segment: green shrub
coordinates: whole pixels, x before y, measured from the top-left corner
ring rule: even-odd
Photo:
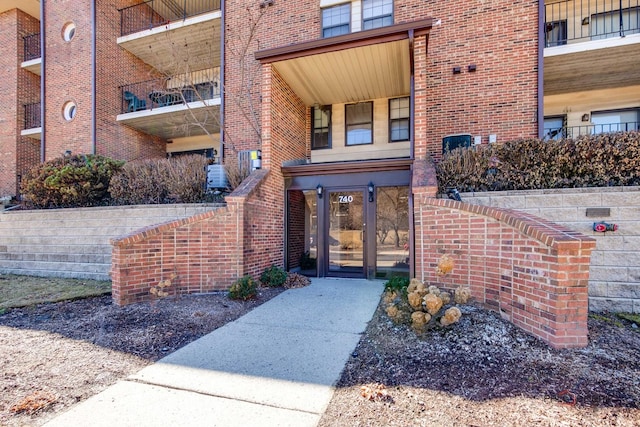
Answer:
[[[544,141],[537,139],[526,139],[506,142],[502,144],[484,145],[466,149],[456,149],[446,154],[436,168],[440,192],[445,193],[447,188],[454,187],[463,192],[587,187],[640,185],[640,132],[620,132],[586,136],[570,139]]]
[[[260,277],[260,282],[264,285],[270,287],[278,287],[282,286],[285,282],[287,278],[287,273],[281,268],[277,266],[273,265],[264,270]]]
[[[402,293],[406,293],[407,288],[411,280],[407,277],[393,276],[386,283],[385,281],[384,287],[385,291],[396,291]]]
[[[235,281],[230,288],[228,294],[229,298],[234,299],[246,300],[251,299],[255,297],[257,293],[257,284],[252,277],[247,275],[242,278]]]
[[[29,171],[23,178],[21,184],[21,193],[27,206],[39,208],[76,207],[92,206],[108,204],[109,200],[108,186],[112,176],[120,171],[124,162],[96,155],[75,155],[55,159],[39,165]]]
[[[200,155],[191,155],[165,159],[153,159],[133,161],[125,164],[121,172],[113,177],[110,182],[109,191],[114,201],[119,205],[138,204],[191,203],[203,201],[205,197],[206,167],[208,160]]]

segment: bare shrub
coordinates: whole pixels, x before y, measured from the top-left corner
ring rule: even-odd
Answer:
[[[230,161],[225,164],[225,170],[227,177],[228,185],[230,190],[234,190],[236,188],[241,184],[243,180],[249,176],[251,172],[250,168],[244,165],[239,165],[238,162]]]
[[[202,201],[205,195],[206,171],[207,159],[199,155],[192,155],[166,159],[132,161],[125,164],[122,171],[111,179],[109,190],[114,201],[118,204],[124,205],[129,204],[157,204],[181,202],[186,203],[192,203]]]

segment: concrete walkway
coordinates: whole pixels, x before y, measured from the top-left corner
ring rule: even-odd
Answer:
[[[311,286],[286,291],[237,320],[226,325],[188,345],[76,406],[49,422],[46,426],[154,426],[163,425],[252,426],[291,426],[300,427],[317,425],[333,394],[334,386],[374,312],[383,289],[382,282],[346,279],[313,279]]]

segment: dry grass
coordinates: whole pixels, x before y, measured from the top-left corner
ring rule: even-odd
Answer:
[[[9,308],[22,307],[48,302],[54,302],[107,294],[111,292],[111,282],[91,280],[60,278],[48,278],[13,275],[0,275],[0,313]]]

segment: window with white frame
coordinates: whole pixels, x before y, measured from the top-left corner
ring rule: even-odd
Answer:
[[[349,3],[339,5],[325,8],[322,9],[322,36],[323,38],[336,36],[350,33],[351,9],[351,4]]]
[[[400,98],[394,98],[389,100],[389,128],[390,140],[391,142],[406,141],[410,139],[410,103],[409,97],[404,97]]]
[[[378,28],[391,25],[393,24],[393,0],[362,0],[363,30]]]
[[[331,148],[331,106],[314,106],[311,110],[312,131],[311,138],[311,149],[322,149]]]
[[[369,144],[373,143],[373,102],[363,102],[361,103],[345,105],[346,141],[346,146]]]

